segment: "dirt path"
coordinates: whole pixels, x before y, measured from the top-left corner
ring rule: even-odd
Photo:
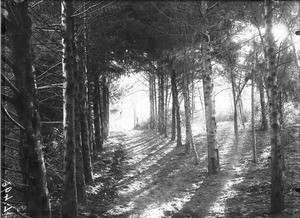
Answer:
[[[235,194],[232,185],[237,183],[242,179],[239,175],[242,170],[240,163],[239,152],[236,156],[235,151],[233,132],[228,123],[222,123],[218,128],[218,141],[220,153],[222,170],[219,176],[207,177],[206,168],[206,149],[204,143],[205,137],[204,133],[194,138],[197,145],[200,158],[200,164],[195,166],[191,155],[185,155],[183,148],[177,148],[175,143],[157,134],[138,131],[132,131],[125,133],[114,133],[111,137],[112,141],[108,145],[116,144],[122,148],[126,153],[126,157],[123,168],[123,178],[117,183],[118,195],[113,204],[114,205],[108,212],[109,216],[114,217],[156,217],[183,217],[188,214],[193,217],[223,217],[225,200]]]
[[[217,139],[219,147],[221,162],[221,171],[218,175],[208,176],[206,172],[206,156],[205,134],[200,134],[195,137],[195,142],[197,146],[200,159],[200,165],[194,165],[193,156],[184,154],[184,148],[178,148],[174,142],[155,133],[138,131],[120,132],[113,132],[105,148],[112,151],[118,150],[125,153],[119,171],[123,174],[114,180],[114,185],[116,192],[113,200],[102,217],[133,217],[148,218],[171,217],[175,218],[184,217],[190,217],[194,218],[201,217],[213,218],[218,217],[268,217],[269,201],[264,199],[268,199],[269,193],[268,156],[270,151],[268,147],[259,144],[259,158],[260,164],[254,166],[252,162],[251,144],[248,130],[241,131],[237,151],[235,145],[232,123],[224,122],[218,125],[218,132]],[[249,208],[248,203],[254,207]]]

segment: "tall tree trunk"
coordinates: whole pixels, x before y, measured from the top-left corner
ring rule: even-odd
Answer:
[[[79,58],[79,66],[81,66],[78,76],[79,86],[79,112],[81,136],[82,150],[83,165],[85,182],[87,184],[92,184],[93,182],[93,175],[92,170],[91,155],[89,135],[89,127],[87,115],[88,111],[87,106],[86,100],[87,102],[87,91],[86,86],[88,81],[87,80],[87,60],[85,46],[87,45],[84,45],[84,55],[83,62],[81,58],[80,60]],[[82,47],[80,42],[78,42],[77,45],[79,51],[82,51]],[[84,33],[84,38],[86,37]]]
[[[82,146],[81,141],[82,143],[81,136],[81,129],[80,120],[79,103],[77,98],[75,101],[75,133],[76,153],[76,176],[77,194],[78,202],[86,202],[86,196],[85,183],[84,172],[83,163]]]
[[[106,140],[108,139],[109,131],[109,86],[107,76],[103,76],[102,79],[102,88],[103,112],[103,139]]]
[[[263,80],[263,76],[262,72],[259,72],[257,79],[258,83],[258,87],[260,99],[261,113],[261,125],[260,129],[263,131],[267,130],[268,128],[267,118],[266,111],[265,95],[264,91]]]
[[[96,69],[93,69],[94,80],[94,84],[93,103],[94,118],[95,136],[95,149],[99,151],[102,150],[103,143],[102,138],[101,129],[100,104],[100,94],[99,79],[97,74],[94,70]]]
[[[184,79],[183,92],[184,104],[185,110],[186,128],[186,141],[185,148],[187,153],[189,152],[190,148],[192,148],[194,157],[195,164],[199,164],[199,160],[198,153],[197,153],[193,139],[191,124],[191,110],[190,101],[189,88],[188,84],[189,84],[188,72],[184,72],[183,79]]]
[[[86,6],[86,2],[84,2],[84,29],[83,33],[84,45],[84,68],[85,66],[84,80],[87,87],[84,91],[86,94],[87,99],[81,99],[86,101],[82,104],[84,111],[84,105],[86,109],[86,116],[83,114],[84,117],[82,119],[84,122],[86,118],[87,120],[87,135],[88,139],[87,143],[83,142],[83,155],[85,171],[85,175],[86,183],[89,184],[93,182],[92,173],[93,172],[92,157],[94,157],[94,149],[95,145],[94,140],[94,131],[92,117],[92,108],[91,104],[92,100],[92,87],[91,82],[92,78],[90,70],[91,64],[89,61],[89,58],[87,50],[88,50],[88,42],[87,21]],[[83,126],[84,124],[82,123],[83,132],[85,129]],[[86,139],[82,135],[82,139]],[[88,149],[90,151],[90,155],[88,152]],[[89,149],[87,147],[85,146],[89,146]],[[84,133],[81,134],[84,135]]]
[[[73,1],[62,1],[61,8],[62,6],[62,28],[64,37],[62,41],[63,50],[62,53],[62,66],[63,74],[65,78],[64,91],[64,134],[66,146],[65,151],[65,159],[64,163],[65,173],[65,177],[63,194],[62,213],[62,217],[66,218],[77,217],[78,214],[77,209],[77,199],[76,176],[76,172],[75,151],[76,147],[75,140],[75,91],[74,76],[75,70],[74,66],[75,64],[73,47],[72,44],[74,40],[74,21],[72,16],[73,12]]]
[[[6,165],[5,150],[6,152],[5,141],[4,136],[6,135],[5,126],[5,117],[1,114],[2,115],[1,118],[1,184],[2,182],[1,189],[1,202],[4,202],[4,197],[7,193],[8,194],[5,190],[7,187],[3,185],[3,182],[6,181],[6,176],[5,171]],[[4,204],[1,204],[1,214],[4,214],[4,211],[6,208]]]
[[[295,62],[298,73],[298,75],[296,81],[297,86],[295,99],[294,106],[297,110],[299,108],[300,100],[300,58],[297,51],[295,44],[295,43],[292,36],[294,34],[290,34],[291,46],[292,44],[293,51],[295,58]],[[300,15],[300,8],[298,3],[299,10],[298,11],[298,18]]]
[[[176,106],[175,91],[176,83],[175,79],[173,75],[173,70],[171,69],[171,86],[172,102],[172,116],[171,133],[171,140],[174,141],[176,136]],[[178,108],[178,105],[177,106]]]
[[[242,125],[243,125],[244,128],[245,126],[245,119],[246,121],[243,108],[243,103],[242,98],[239,98],[238,101],[239,107],[239,111]]]
[[[202,57],[203,63],[203,71],[204,69],[203,78],[203,89],[205,106],[206,128],[207,139],[208,155],[208,170],[209,174],[217,174],[219,167],[219,156],[216,141],[216,126],[215,111],[215,107],[213,93],[213,89],[212,70],[210,50],[211,50],[210,43],[209,34],[206,28],[208,22],[207,19],[207,2],[203,2],[202,7],[203,12],[205,21],[205,31],[208,38],[204,39],[202,52],[203,58]]]
[[[157,131],[160,132],[161,128],[161,80],[159,75],[158,77],[158,100],[157,105],[158,103],[157,114]]]
[[[195,79],[194,81],[195,76],[195,72],[192,72],[192,77],[191,92],[191,123],[195,122],[194,121],[195,109]]]
[[[19,3],[10,1],[8,8],[8,20],[11,22],[7,26],[10,33],[9,40],[11,40],[13,60],[13,72],[16,79],[16,83],[19,93],[17,93],[18,106],[17,110],[19,116],[20,122],[24,129],[22,129],[24,138],[25,155],[23,160],[28,169],[26,176],[27,177],[26,190],[27,207],[28,215],[33,218],[42,217],[51,217],[51,211],[46,178],[46,170],[42,148],[41,123],[40,116],[38,110],[38,104],[36,96],[36,88],[35,73],[32,60],[32,50],[30,44],[30,40],[32,32],[32,24],[28,10],[28,1],[23,1]]]
[[[256,72],[254,68],[253,70],[252,71],[252,75],[251,92],[251,129],[252,147],[253,163],[257,164],[257,151],[256,144],[255,127],[255,103],[254,94],[255,80],[255,76]],[[255,67],[256,63],[254,63],[254,67]]]
[[[149,73],[149,94],[150,110],[150,121],[149,126],[150,124],[150,129],[154,129],[154,124],[155,120],[154,122],[155,117],[154,106],[155,102],[154,104],[154,90],[152,89],[154,89],[153,85],[154,87],[154,82],[153,77],[154,77],[150,71]]]
[[[103,148],[103,144],[104,138],[103,139],[104,132],[104,107],[103,109],[104,101],[102,89],[100,82],[99,83],[99,97],[100,95],[99,102],[99,109],[100,125],[100,132],[101,144]]]
[[[183,74],[183,85],[182,90],[184,101],[185,115],[186,133],[185,148],[187,153],[189,153],[191,147],[193,142],[193,139],[191,125],[191,114],[190,103],[190,99],[188,87],[189,82],[188,79],[188,74],[189,73],[185,72]]]
[[[173,67],[171,74],[172,72],[171,77],[173,89],[173,93],[174,97],[173,98],[175,108],[176,116],[176,121],[177,127],[176,125],[177,131],[177,146],[182,146],[182,141],[181,128],[180,111],[180,107],[178,97],[178,93],[176,79],[176,72],[174,68]]]
[[[154,73],[153,78],[153,87],[154,103],[154,124],[155,128],[157,127],[158,123],[158,107],[157,96],[157,92],[156,77]]]
[[[80,101],[82,98],[83,93],[80,92],[80,83],[81,83],[80,79],[82,79],[80,75],[84,72],[82,65],[82,57],[79,56],[80,48],[80,44],[77,36],[74,43],[73,44],[73,50],[75,57],[76,62],[75,63],[76,69],[74,73],[75,91],[76,91],[75,98],[75,127],[76,159],[76,177],[77,193],[77,197],[79,202],[86,202],[85,177],[84,179],[84,175],[83,160],[82,149],[81,128],[81,114],[80,107],[81,109]]]
[[[273,21],[272,23],[273,15],[273,0],[266,0],[265,6],[266,26],[266,30],[267,54],[267,66],[268,74],[267,83],[269,99],[270,120],[271,130],[270,128],[271,148],[271,213],[276,213],[282,211],[284,208],[283,177],[282,179],[283,161],[283,147],[281,143],[280,131],[280,127],[278,118],[279,114],[277,101],[278,97],[277,77],[276,62],[276,55],[275,51],[276,47],[273,34],[272,33]]]
[[[86,68],[87,84],[87,100],[88,104],[87,109],[88,125],[89,139],[89,143],[92,159],[95,155],[95,147],[96,149],[95,140],[95,136],[94,131],[95,133],[94,123],[94,119],[93,118],[95,117],[93,113],[94,106],[92,104],[93,100],[93,96],[94,92],[93,91],[92,80],[93,76],[91,75],[93,72],[93,68],[91,65],[91,63],[87,62]],[[92,161],[93,163],[93,158]]]
[[[165,100],[164,115],[164,119],[163,123],[164,121],[163,128],[164,126],[163,132],[165,137],[167,137],[167,129],[168,113],[168,94],[169,90],[168,83],[169,83],[168,79],[168,75],[166,75],[164,76],[166,81],[165,82]]]
[[[159,76],[159,106],[158,113],[159,118],[158,129],[160,134],[163,134],[164,128],[164,109],[165,105],[164,98],[164,77],[163,72],[159,72],[161,73]]]
[[[236,147],[238,144],[239,135],[238,128],[238,124],[237,107],[237,102],[238,100],[236,94],[237,96],[236,91],[236,86],[235,77],[233,73],[233,69],[231,67],[230,69],[231,83],[232,89],[233,101],[234,113],[233,111],[234,128],[235,139]]]

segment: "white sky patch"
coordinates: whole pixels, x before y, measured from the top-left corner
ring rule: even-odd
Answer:
[[[276,43],[280,43],[284,41],[288,36],[288,31],[287,27],[283,24],[279,23],[279,24],[273,26],[272,32],[274,36]]]
[[[113,130],[119,130],[123,131],[126,130],[130,130],[134,128],[134,122],[140,123],[144,122],[148,119],[150,111],[149,106],[148,88],[148,84],[145,78],[147,75],[143,73],[133,73],[128,76],[125,75],[120,77],[120,82],[121,88],[132,87],[125,92],[123,97],[112,106],[112,108],[116,108],[118,109],[117,113],[111,114],[110,128]],[[133,120],[136,116],[139,120]]]

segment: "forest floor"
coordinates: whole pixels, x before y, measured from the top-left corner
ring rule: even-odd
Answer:
[[[289,140],[286,146],[285,195],[286,209],[280,214],[271,216],[269,212],[270,208],[270,152],[268,133],[257,131],[257,142],[258,164],[253,164],[252,159],[252,147],[249,129],[245,128],[240,131],[239,141],[236,145],[233,131],[232,122],[223,122],[218,124],[217,142],[219,147],[221,172],[217,175],[209,176],[207,172],[205,136],[204,132],[195,136],[195,142],[200,159],[200,165],[194,165],[192,154],[185,154],[184,147],[176,147],[176,143],[154,132],[144,131],[112,132],[103,152],[95,160],[94,168],[95,176],[95,184],[88,187],[88,206],[80,207],[80,214],[84,217],[90,214],[94,214],[98,217],[116,217],[164,218],[171,217],[176,218],[190,217],[194,218],[211,217],[300,217],[300,194],[294,191],[294,187],[300,187],[300,156],[299,135],[287,135],[288,140],[293,136],[295,140]]]

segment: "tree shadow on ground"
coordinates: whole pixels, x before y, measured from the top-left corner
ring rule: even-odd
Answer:
[[[283,142],[285,145],[285,163],[286,167],[284,179],[285,210],[281,213],[270,215],[271,177],[271,168],[270,158],[269,132],[257,132],[257,142],[258,162],[256,165],[252,163],[248,165],[247,170],[244,175],[244,181],[234,186],[238,193],[237,195],[231,198],[226,201],[227,213],[225,217],[268,217],[276,217],[280,218],[291,217],[300,217],[300,197],[299,193],[295,192],[295,188],[300,186],[299,176],[300,168],[299,164],[300,160],[300,153],[298,148],[297,150],[297,141],[287,143]]]
[[[184,196],[184,192],[188,192],[190,189],[192,184],[197,183],[199,178],[203,176],[201,172],[195,173],[195,170],[187,172],[181,170],[182,167],[187,168],[191,165],[193,165],[191,155],[186,155],[183,147],[176,147],[176,143],[156,134],[154,136],[157,140],[153,144],[145,143],[138,143],[148,147],[147,150],[139,149],[148,153],[149,154],[130,164],[125,171],[130,176],[119,184],[120,192],[123,193],[121,197],[119,194],[119,201],[114,205],[119,205],[119,207],[128,207],[129,202],[134,202],[134,207],[124,212],[116,210],[109,217],[126,217],[144,209],[153,204],[161,205],[169,201],[174,198]],[[145,140],[145,134],[142,140],[148,141],[149,137],[152,138],[154,133],[150,133]],[[138,215],[142,218],[142,213]],[[134,155],[139,155],[139,153],[135,153]]]
[[[168,152],[161,156],[157,162],[151,165],[147,165],[147,169],[133,178],[133,177],[127,179],[127,184],[122,187],[125,193],[116,204],[119,207],[116,207],[110,217],[128,217],[131,215],[138,217],[146,217],[150,215],[154,217],[156,213],[158,217],[169,217],[173,215],[175,217],[185,217],[185,216],[200,217],[207,212],[206,210],[216,199],[218,194],[222,189],[222,180],[226,173],[220,175],[208,177],[206,171],[206,146],[202,144],[203,138],[201,134],[194,140],[197,145],[198,153],[201,154],[201,160],[199,165],[195,166],[194,161],[191,154],[185,154],[184,147],[175,147],[175,142],[158,142],[162,145],[159,149],[155,148],[153,153],[141,159],[133,166],[137,166],[146,162],[157,155],[163,150],[168,150]],[[224,137],[218,141],[222,144],[227,144],[232,139],[229,137]],[[223,154],[225,155],[231,155],[234,149],[230,147],[231,150]],[[201,193],[207,196],[211,195],[210,197],[200,198],[192,196],[201,196]],[[196,216],[194,212],[195,208],[203,208],[203,211],[198,210]],[[223,134],[227,134],[229,128],[224,128]],[[202,207],[199,207],[199,199],[202,203]],[[134,189],[131,187],[131,185],[139,186]]]
[[[229,170],[232,169],[231,163],[235,161],[234,157],[237,152],[231,128],[222,128],[222,125],[217,136],[218,146],[220,158],[220,165],[221,171],[216,175],[208,175],[205,169],[202,177],[203,181],[200,186],[199,186],[190,200],[184,204],[182,208],[178,211],[171,215],[172,218],[185,218],[183,217],[200,218],[205,217],[209,214],[211,209],[220,197],[224,191],[227,182],[231,177]],[[198,134],[196,140],[200,140],[204,137]],[[206,165],[206,158],[205,157],[205,161],[201,164]],[[207,152],[204,148],[202,152]],[[164,217],[170,217],[169,215]]]

